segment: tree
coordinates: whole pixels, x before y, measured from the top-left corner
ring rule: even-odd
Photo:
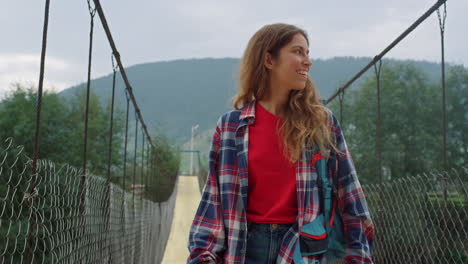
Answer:
[[[57,164],[67,163],[77,168],[81,168],[83,160],[85,91],[81,89],[70,101],[66,101],[56,93],[45,91],[42,98],[42,104],[39,145],[39,158],[51,160]],[[33,153],[36,116],[37,93],[33,86],[25,88],[17,84],[14,90],[2,102],[0,106],[0,141],[12,137],[15,143],[24,146],[24,154],[32,158]],[[110,127],[110,103],[104,108],[95,94],[90,93],[90,101],[88,131],[88,168],[94,175],[106,176],[107,171]],[[122,138],[124,125],[122,111],[118,109],[114,111],[113,144],[111,165],[120,175],[114,175],[113,181],[117,182],[117,177],[121,175],[123,142]]]
[[[465,166],[468,162],[468,70],[461,65],[452,67],[449,70],[446,83],[447,95],[447,128],[448,166],[449,168],[454,167]]]
[[[14,91],[5,98],[0,106],[0,140],[3,141],[11,137],[16,144],[24,145],[24,154],[32,158],[33,153],[37,106],[37,93],[33,87],[25,88],[16,83]],[[73,131],[70,130],[66,123],[68,111],[65,105],[61,102],[61,98],[55,93],[45,91],[42,98],[42,105],[39,141],[39,157],[43,159],[46,158],[61,163],[66,162],[71,157],[70,148],[70,139]]]
[[[155,166],[150,168],[150,173],[148,176],[146,198],[159,202],[165,201],[169,198],[173,191],[179,170],[180,160],[180,155],[177,148],[173,147],[166,136],[161,134],[153,137],[152,139],[155,149],[150,162]]]
[[[381,141],[382,147],[382,171],[385,179],[393,179],[425,172],[442,169],[442,124],[440,84],[430,83],[428,76],[411,64],[403,64],[383,64],[380,78],[381,94],[381,116],[382,120],[381,137],[376,139],[377,105],[376,80],[375,76],[366,79],[358,89],[347,93],[344,102],[344,122],[343,127],[347,141],[361,179],[365,183],[373,183],[378,182],[376,146],[377,139]],[[466,87],[468,83],[466,70],[462,67],[454,67],[450,69],[447,84],[448,91],[449,147],[450,166],[461,166],[466,163],[466,142],[467,124]],[[330,107],[339,113],[339,105],[336,100]]]
[[[87,144],[87,167],[93,174],[106,176],[107,171],[109,144],[111,107],[109,102],[104,108],[101,104],[99,98],[95,94],[91,92],[89,102]],[[86,89],[80,89],[69,102],[69,114],[67,120],[69,126],[74,132],[72,146],[76,153],[70,160],[70,164],[81,169],[83,160],[84,138],[84,125],[86,101]],[[118,108],[114,110],[113,135],[112,155],[111,166],[113,169],[113,182],[117,182],[117,178],[122,175],[121,171],[123,162],[122,158],[124,125],[123,112]]]

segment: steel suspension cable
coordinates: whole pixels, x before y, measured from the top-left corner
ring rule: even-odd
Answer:
[[[145,179],[145,196],[146,196],[148,200],[150,198],[147,195],[148,181],[149,176],[150,178],[151,168],[150,169],[152,153],[150,150],[150,147],[148,143],[147,145],[147,158],[146,165],[147,171]]]
[[[138,186],[140,191],[139,190],[140,205],[139,214],[138,229],[137,238],[136,240],[138,244],[137,247],[139,252],[140,252],[142,243],[141,239],[143,219],[144,218],[143,209],[143,204],[142,183],[144,175],[144,162],[145,142],[145,138],[144,131],[143,129],[141,130],[142,134],[141,163],[141,173]],[[135,263],[140,263],[141,261],[141,256],[142,255],[139,254],[135,255],[136,259]]]
[[[106,224],[107,229],[105,233],[108,235],[108,230],[110,230],[110,218],[111,196],[111,167],[112,155],[113,133],[114,109],[115,94],[116,78],[117,69],[114,62],[114,58],[112,54],[111,58],[113,74],[112,83],[112,90],[110,115],[109,138],[108,160],[107,173],[107,199],[106,215],[105,213],[107,223]],[[109,248],[111,244],[110,238],[108,236],[106,240]],[[109,254],[110,256],[107,263],[112,263],[112,254]]]
[[[47,43],[48,23],[49,14],[50,0],[46,0],[45,5],[44,23],[43,27],[42,46],[41,54],[40,69],[38,89],[37,97],[36,114],[35,132],[34,143],[34,150],[32,168],[33,178],[35,183],[35,176],[37,167],[37,163],[39,150],[40,125],[41,117],[42,101],[43,89],[43,85],[45,69],[45,60]],[[30,187],[35,188],[34,184]],[[30,191],[32,194],[32,189]]]
[[[374,71],[376,76],[377,92],[377,110],[376,131],[376,150],[378,162],[377,161],[378,167],[378,171],[379,183],[381,184],[383,183],[382,174],[382,162],[381,153],[382,155],[381,142],[382,137],[381,132],[381,111],[380,90],[380,86],[381,68],[382,62],[380,59],[377,64],[374,64]]]
[[[117,63],[119,67],[121,76],[124,81],[134,108],[137,116],[140,121],[142,128],[145,132],[146,137],[148,141],[154,148],[154,145],[151,138],[146,125],[143,118],[139,107],[134,96],[132,86],[131,86],[121,60],[120,55],[117,49],[111,33],[105,16],[101,5],[99,0],[93,0],[94,2],[103,27],[114,55]]]
[[[142,150],[141,157],[141,170],[140,183],[142,183],[144,178],[144,158],[145,154],[144,156],[145,150],[145,137],[143,129],[142,132],[142,148],[141,152]]]
[[[340,113],[340,124],[342,128],[343,126],[343,110],[344,106],[343,108],[344,95],[345,91],[343,89],[343,92],[338,95],[339,97]]]
[[[89,44],[88,65],[87,82],[86,97],[85,118],[84,122],[85,122],[84,134],[83,155],[82,177],[81,186],[81,194],[80,213],[83,214],[84,212],[84,205],[86,194],[85,184],[86,184],[87,159],[87,146],[88,130],[89,108],[90,87],[91,81],[91,75],[92,55],[93,41],[94,21],[94,17],[97,9],[91,7],[90,0],[88,0],[88,7],[90,15],[90,30],[89,37],[90,35]]]
[[[116,81],[117,67],[114,62],[114,55],[112,55],[111,58],[113,71],[112,86],[111,108],[110,111],[111,116],[110,117],[109,140],[109,147],[108,154],[107,179],[108,183],[110,183],[111,175],[111,168],[112,154],[113,134],[113,130],[114,112],[115,92]]]
[[[156,193],[157,181],[156,183],[157,178],[156,169],[156,154],[153,148],[152,154],[153,152],[151,164],[152,164],[152,179],[151,181],[153,186],[155,186],[153,192]],[[156,196],[152,197],[155,199],[156,199]]]
[[[80,202],[80,207],[79,212],[81,219],[81,235],[84,236],[85,234],[86,219],[84,215],[85,213],[85,204],[87,189],[86,191],[87,165],[87,146],[88,130],[89,108],[90,87],[91,81],[91,76],[92,54],[93,44],[94,22],[94,17],[97,9],[91,7],[90,0],[87,0],[90,17],[90,23],[89,44],[88,61],[87,84],[86,95],[85,118],[84,122],[85,124],[84,133],[82,174],[80,188],[80,195],[81,193]],[[82,263],[85,257],[84,255],[80,255],[80,263]],[[81,250],[79,254],[84,254]]]
[[[36,113],[34,145],[31,180],[29,191],[30,215],[34,215],[34,219],[30,221],[28,233],[29,263],[34,263],[34,250],[35,244],[33,235],[36,230],[36,219],[34,207],[34,197],[36,193],[37,171],[37,162],[39,154],[39,147],[40,125],[42,104],[43,86],[44,77],[45,69],[45,60],[47,43],[48,23],[49,16],[50,0],[46,0],[45,2],[44,19],[42,41],[40,68],[38,88],[37,98]]]
[[[123,180],[122,187],[125,191],[126,186],[126,182],[127,166],[127,152],[128,142],[128,138],[129,110],[130,105],[129,100],[131,99],[129,99],[127,91],[125,89],[126,101],[126,113],[125,132],[124,152],[123,176]]]
[[[133,168],[133,177],[131,190],[132,192],[132,223],[135,224],[136,214],[135,203],[135,199],[136,179],[137,165],[137,161],[138,131],[138,118],[136,112],[135,115],[135,135],[134,150],[134,154],[133,159],[134,157]],[[133,263],[137,263],[136,260],[136,249],[134,253],[133,251]],[[132,234],[132,237],[136,238],[135,237],[136,234]],[[134,226],[132,226],[132,230],[134,230]]]
[[[350,80],[346,83],[333,94],[330,98],[326,100],[326,104],[329,103],[343,91],[346,89],[363,74],[373,65],[378,61],[395,46],[402,40],[410,33],[443,4],[448,0],[439,0],[429,9],[409,27],[399,36],[388,46],[380,53],[373,58],[373,60],[362,69]]]
[[[445,75],[445,67],[444,46],[444,42],[445,24],[447,12],[446,9],[446,4],[444,0],[444,6],[443,17],[441,17],[440,11],[441,10],[437,9],[441,39],[441,73],[442,79],[441,77],[442,95],[442,124],[443,146],[443,167],[444,171],[447,171],[447,159],[446,155],[447,151],[446,142],[446,132],[447,128],[446,115],[446,98]]]
[[[130,104],[128,95],[127,90],[125,90],[126,100],[126,114],[125,133],[124,154],[123,180],[122,187],[123,191],[122,192],[122,209],[123,207],[122,213],[123,225],[122,240],[125,241],[126,234],[126,230],[125,225],[126,225],[125,216],[125,200],[126,186],[127,164],[127,157],[128,135],[128,128],[129,114],[129,110]],[[126,253],[127,249],[126,244],[124,246],[124,261],[127,255]]]
[[[137,149],[138,131],[138,119],[135,113],[135,138],[134,157],[133,178],[132,191],[132,195],[133,213],[133,217],[135,217],[135,205],[134,201],[135,197],[136,172],[137,162]]]

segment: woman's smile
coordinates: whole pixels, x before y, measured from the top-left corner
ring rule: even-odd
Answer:
[[[300,76],[306,80],[307,80],[308,76],[308,71],[303,69],[299,70],[297,70],[296,73],[300,75]]]

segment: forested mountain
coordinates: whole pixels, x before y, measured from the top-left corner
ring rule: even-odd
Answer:
[[[151,131],[159,131],[165,133],[178,144],[185,142],[189,139],[192,125],[197,124],[201,125],[199,131],[204,131],[212,129],[219,116],[224,112],[231,109],[231,99],[236,91],[236,78],[239,59],[228,58],[218,59],[211,59],[193,59],[141,64],[129,67],[126,70],[128,76],[144,118]],[[322,97],[327,98],[342,84],[349,80],[364,66],[371,61],[371,58],[339,57],[330,59],[313,59],[313,63],[310,73],[318,88]],[[110,101],[112,82],[112,75],[106,75],[92,81],[91,89],[106,103]],[[440,75],[440,65],[434,63],[407,61],[428,74],[430,81],[438,80]],[[117,80],[116,96],[118,101],[117,105],[120,109],[125,110],[125,96],[123,92],[124,84],[120,76]],[[62,96],[69,98],[79,90],[85,88],[85,83],[65,90],[61,92]],[[395,60],[384,60],[383,66],[395,63]],[[352,86],[356,88],[365,78],[361,78]],[[369,70],[366,75],[374,75],[373,70]]]
[[[339,119],[361,179],[366,183],[376,182],[376,144],[381,141],[383,177],[387,180],[434,170],[442,170],[442,106],[440,80],[440,67],[437,63],[385,60],[381,70],[381,104],[382,120],[381,135],[377,136],[377,115],[376,78],[372,68],[345,93],[342,117],[338,99],[328,105]],[[168,145],[188,149],[192,125],[200,124],[193,147],[202,152],[201,162],[206,164],[208,151],[214,126],[219,116],[230,108],[231,99],[236,91],[236,75],[239,59],[197,59],[150,63],[128,67],[127,72],[138,103],[152,136],[156,135],[172,139]],[[45,96],[43,119],[41,156],[76,166],[81,165],[81,143],[83,127],[85,84],[63,90],[60,94],[51,93]],[[447,136],[448,168],[465,166],[468,159],[468,82],[468,70],[462,66],[450,65],[446,68]],[[105,157],[109,122],[109,105],[113,77],[109,75],[92,80],[90,119],[90,146],[93,171],[102,175],[107,167]],[[31,153],[33,127],[35,87],[19,89],[0,104],[0,114],[5,117],[0,124],[2,137],[13,137],[19,145],[26,145],[26,153]],[[327,98],[339,87],[369,62],[371,58],[355,58],[348,57],[314,61],[311,73],[323,98]],[[123,150],[126,101],[122,78],[117,78],[117,107],[114,133],[116,149]],[[134,112],[130,112],[128,149],[134,150],[135,121]],[[189,164],[187,155],[181,155],[180,172],[187,172]],[[138,150],[141,151],[141,130],[138,130]],[[112,157],[120,162],[120,150]]]

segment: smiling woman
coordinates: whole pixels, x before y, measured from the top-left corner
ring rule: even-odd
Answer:
[[[332,112],[322,104],[317,90],[308,74],[312,64],[309,58],[309,40],[304,30],[288,24],[274,24],[265,26],[255,33],[248,44],[240,64],[239,90],[233,104],[235,109],[221,116],[216,127],[210,152],[209,173],[198,209],[191,227],[188,246],[190,253],[187,263],[245,263],[249,264],[266,263],[326,263],[336,258],[345,258],[347,263],[372,263],[370,252],[372,247],[373,228],[366,202],[339,124]]]
[[[307,75],[312,63],[308,57],[309,45],[307,34],[301,29],[285,24],[277,24],[261,29],[253,36],[248,45],[241,62],[240,71],[240,89],[234,101],[234,108],[239,109],[255,100],[259,101],[266,109],[282,118],[283,124],[280,128],[283,139],[291,161],[298,161],[303,145],[313,140],[322,147],[326,141],[332,146],[329,133],[322,133],[323,136],[319,136],[319,130],[326,130],[326,120],[327,116],[326,109],[321,105],[318,92],[312,81]]]

